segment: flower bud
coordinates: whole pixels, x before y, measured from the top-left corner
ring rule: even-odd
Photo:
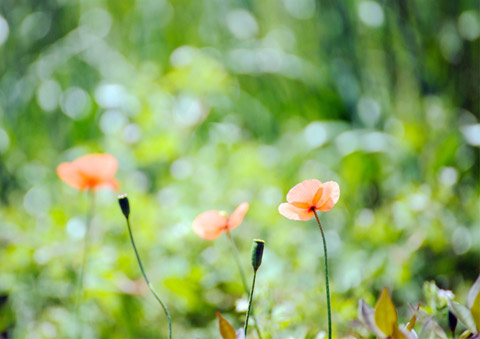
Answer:
[[[129,218],[130,210],[129,201],[126,193],[118,196],[119,205],[120,205],[122,212],[127,219]]]
[[[259,239],[254,239],[253,242],[252,248],[251,255],[252,264],[254,271],[257,271],[260,266],[262,262],[263,253],[264,249],[264,241]]]
[[[448,312],[448,319],[449,327],[452,333],[454,333],[457,326],[457,318],[454,313],[450,312],[452,311],[450,309]]]

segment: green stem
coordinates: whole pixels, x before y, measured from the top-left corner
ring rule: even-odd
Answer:
[[[252,287],[250,292],[248,308],[245,323],[244,327],[245,339],[247,335],[248,323],[251,311],[253,300],[254,289],[255,287],[256,275],[257,271],[255,269],[254,271],[252,283]]]
[[[78,319],[79,317],[79,307],[84,295],[83,287],[87,260],[88,255],[89,235],[91,225],[95,211],[95,195],[93,190],[88,191],[90,203],[90,207],[87,215],[83,245],[82,262],[80,268],[78,276],[77,285],[77,295],[76,299],[74,315],[75,323],[77,327],[77,333],[76,335],[79,339],[81,336],[81,327]]]
[[[324,232],[321,223],[317,214],[316,210],[312,209],[314,214],[320,230],[322,236],[324,251],[325,272],[326,288],[327,303],[328,317],[328,338],[331,339],[332,337],[331,313],[330,291],[329,288],[328,267],[328,263],[327,248]]]
[[[247,284],[246,277],[239,259],[239,255],[234,241],[228,228],[225,230],[230,241],[234,258],[240,273],[241,278],[244,289],[246,294],[249,295],[249,289]]]
[[[248,296],[250,293],[247,283],[246,276],[243,270],[239,257],[238,251],[236,247],[235,243],[229,229],[227,227],[226,229],[226,233],[230,241],[234,258],[239,271],[246,295]],[[262,339],[262,337],[258,322],[255,315],[252,310],[252,313],[251,315],[254,320],[255,324],[255,328],[259,339]]]
[[[132,232],[129,218],[126,218],[130,239],[140,268],[143,276],[149,288],[155,297],[162,307],[167,318],[168,322],[168,339],[171,339],[172,335],[172,331],[171,318],[168,309],[159,296],[153,287],[153,286],[150,282],[146,274],[135,244]]]

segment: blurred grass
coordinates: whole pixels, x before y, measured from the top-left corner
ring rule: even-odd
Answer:
[[[382,287],[390,286],[402,320],[407,321],[406,304],[422,299],[422,282],[430,280],[463,296],[480,271],[479,41],[480,23],[477,1],[312,1],[136,1],[2,0],[0,4],[0,315],[0,333],[12,338],[67,337],[74,335],[73,310],[75,278],[78,268],[87,203],[85,195],[66,186],[56,177],[55,168],[61,162],[91,152],[109,152],[119,159],[121,190],[129,193],[135,236],[149,277],[172,311],[175,338],[216,337],[216,309],[238,328],[245,314],[235,311],[235,302],[242,297],[242,287],[225,237],[208,243],[191,232],[191,222],[198,213],[208,209],[232,210],[242,200],[252,205],[243,224],[234,232],[245,268],[249,268],[251,238],[266,239],[265,261],[258,275],[255,310],[267,337],[283,338],[315,335],[326,326],[321,240],[314,223],[290,222],[276,212],[288,189],[303,179],[335,180],[341,185],[341,200],[333,210],[321,216],[327,235],[331,260],[334,328],[339,337],[355,332],[356,304],[360,296],[373,305]],[[113,191],[99,192],[86,280],[86,296],[83,308],[85,337],[154,338],[167,332],[163,314],[143,285]]]

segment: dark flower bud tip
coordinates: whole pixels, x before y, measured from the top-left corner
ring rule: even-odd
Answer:
[[[449,327],[452,333],[454,333],[457,326],[457,317],[449,309],[448,314],[448,319]]]
[[[123,194],[118,196],[119,205],[120,205],[122,212],[127,219],[129,218],[130,210],[129,200],[128,199],[127,194]]]
[[[254,270],[257,271],[260,266],[262,262],[263,253],[264,249],[264,241],[259,239],[254,239],[253,242],[251,254],[252,265]]]

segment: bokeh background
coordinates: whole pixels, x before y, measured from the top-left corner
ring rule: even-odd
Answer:
[[[194,235],[190,225],[197,214],[208,209],[232,210],[243,200],[252,204],[243,224],[233,232],[246,271],[250,274],[249,253],[253,237],[266,240],[265,258],[257,279],[255,310],[266,338],[320,338],[327,327],[321,237],[314,222],[294,222],[281,217],[276,209],[294,183],[311,178],[337,181],[342,189],[339,204],[322,216],[329,248],[335,337],[364,334],[355,321],[359,297],[373,305],[382,287],[389,286],[403,323],[408,319],[407,303],[425,300],[422,288],[425,281],[435,281],[439,287],[452,290],[462,304],[469,287],[480,272],[480,78],[480,21],[478,1],[420,0],[373,1],[254,0],[125,0],[0,0],[0,331],[2,338],[64,338],[74,336],[75,281],[80,263],[88,202],[87,195],[62,183],[55,174],[57,164],[91,152],[108,152],[119,160],[120,192],[98,191],[86,277],[86,294],[81,309],[84,338],[157,338],[167,333],[164,315],[143,283],[116,199],[116,193],[129,193],[134,233],[149,276],[172,312],[175,338],[218,338],[215,311],[219,311],[238,328],[244,320],[245,296],[226,236],[208,242]]]

